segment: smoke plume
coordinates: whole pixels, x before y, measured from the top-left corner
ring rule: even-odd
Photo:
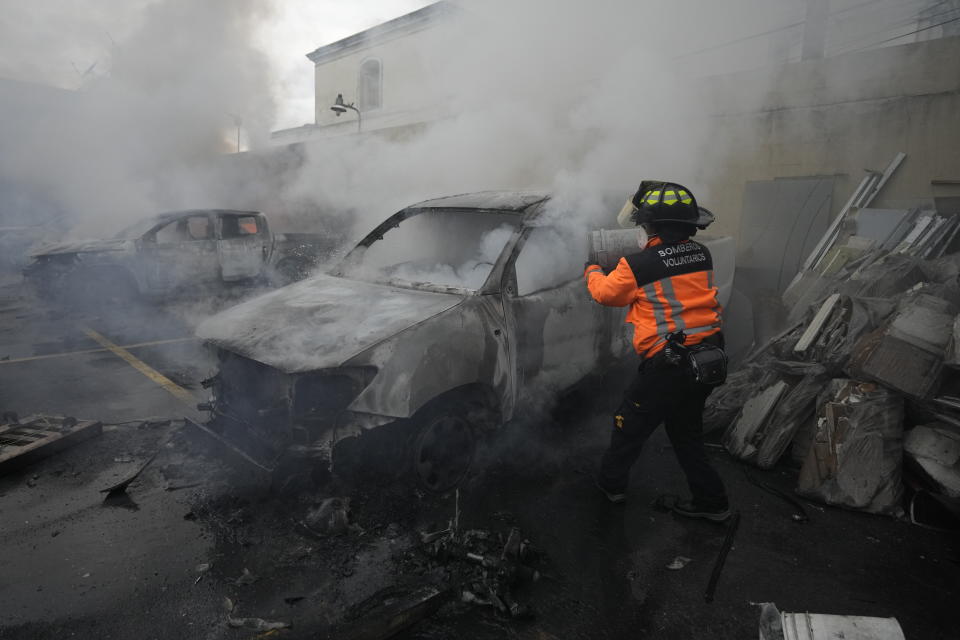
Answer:
[[[231,149],[236,142],[228,135],[239,123],[252,138],[247,143],[256,146],[265,140],[275,111],[266,56],[251,44],[258,23],[270,14],[267,0],[214,0],[198,3],[187,0],[160,0],[150,3],[138,2],[108,11],[94,6],[81,24],[66,24],[52,15],[53,24],[36,32],[51,42],[60,30],[80,27],[111,43],[91,67],[88,58],[76,66],[82,85],[79,91],[47,91],[43,109],[12,109],[0,128],[4,148],[0,156],[0,180],[41,197],[50,208],[65,213],[68,226],[78,226],[85,235],[108,233],[111,227],[166,208],[215,204],[208,202],[184,202],[184,194],[196,195],[197,190],[185,189],[176,178],[189,175],[194,167]],[[18,12],[2,29],[15,40],[28,38],[33,24],[13,25],[18,14],[43,24],[43,12]],[[30,78],[30,70],[6,69],[11,77]],[[119,30],[114,36],[104,28],[110,24]],[[20,87],[21,92],[40,89]]]
[[[724,150],[710,148],[707,110],[697,86],[695,60],[679,58],[702,42],[715,42],[719,25],[741,24],[740,29],[774,19],[770,11],[750,10],[747,2],[724,3],[722,9],[701,1],[679,8],[661,1],[604,0],[592,3],[539,0],[522,2],[492,1],[460,3],[462,14],[431,38],[419,38],[428,83],[418,89],[441,116],[423,135],[398,141],[377,137],[343,136],[310,146],[308,162],[288,193],[313,199],[321,209],[358,209],[359,227],[366,228],[396,209],[425,197],[485,189],[547,188],[560,196],[565,209],[600,206],[595,193],[614,191],[625,199],[643,178],[677,180],[700,192],[715,164],[724,160]]]

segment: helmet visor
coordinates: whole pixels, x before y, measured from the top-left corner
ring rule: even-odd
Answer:
[[[632,199],[628,199],[617,216],[618,225],[622,228],[633,228],[635,225],[634,218],[634,214],[637,210],[637,207],[633,204]]]

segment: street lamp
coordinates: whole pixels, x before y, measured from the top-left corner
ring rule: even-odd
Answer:
[[[343,98],[342,94],[338,93],[334,105],[331,106],[331,110],[335,112],[338,117],[347,111],[347,109],[352,109],[358,114],[358,134],[361,130],[362,126],[362,115],[359,109],[353,105],[354,103],[345,104]]]

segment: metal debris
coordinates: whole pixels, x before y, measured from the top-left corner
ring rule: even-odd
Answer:
[[[99,491],[107,494],[106,498],[108,499],[125,493],[128,486],[139,477],[142,472],[154,461],[159,453],[159,450],[149,457],[144,464],[140,466],[138,470],[130,476],[116,484]]]
[[[246,568],[244,568],[241,575],[234,581],[234,585],[239,586],[247,586],[253,584],[259,579]]]
[[[896,618],[886,618],[857,616],[780,612],[774,603],[760,603],[762,607],[759,626],[760,640],[824,640],[844,638],[848,640],[905,640],[905,636]]]
[[[713,602],[714,596],[719,579],[729,553],[732,547],[735,536],[739,526],[741,516],[739,511],[735,511],[727,525],[727,529],[726,536],[719,552],[705,592],[705,601],[709,603]]]
[[[482,529],[459,530],[459,491],[454,516],[445,530],[434,532],[421,532],[422,549],[430,558],[457,569],[461,601],[491,607],[503,615],[513,618],[524,618],[533,615],[530,607],[516,600],[513,593],[514,588],[524,583],[536,582],[541,576],[538,568],[539,552],[523,536],[517,527],[512,527],[505,538]]]
[[[683,556],[677,556],[669,563],[665,566],[669,570],[674,570],[674,571],[683,569],[693,559]]]

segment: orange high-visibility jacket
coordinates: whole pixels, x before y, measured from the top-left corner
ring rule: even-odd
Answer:
[[[587,286],[593,298],[600,304],[617,307],[630,306],[625,321],[634,325],[633,346],[643,358],[650,358],[664,348],[667,334],[682,330],[687,336],[685,344],[695,344],[721,330],[721,306],[718,301],[718,290],[714,283],[712,257],[706,247],[692,240],[665,244],[657,237],[653,237],[641,252],[621,258],[615,269],[606,276],[599,265],[589,265],[585,271]]]

